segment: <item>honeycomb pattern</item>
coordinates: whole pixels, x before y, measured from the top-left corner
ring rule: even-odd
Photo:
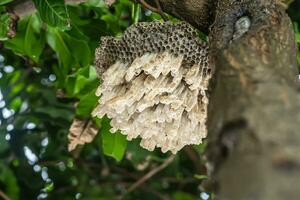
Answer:
[[[158,147],[163,152],[170,151],[174,154],[186,145],[201,143],[207,134],[206,126],[208,98],[207,91],[212,73],[212,68],[209,63],[208,48],[206,44],[198,38],[196,31],[190,26],[184,22],[173,24],[169,22],[152,22],[150,23],[139,23],[127,29],[122,38],[104,37],[101,41],[101,45],[96,51],[96,68],[103,83],[98,88],[96,95],[100,97],[98,106],[94,110],[92,115],[101,118],[106,115],[111,119],[112,132],[119,130],[130,140],[141,137],[141,146],[151,151]]]
[[[143,55],[146,53],[157,53],[168,52],[175,56],[182,55],[185,62],[190,64],[199,63],[203,66],[208,67],[208,45],[199,39],[195,30],[190,25],[185,22],[174,23],[170,22],[163,22],[156,21],[152,22],[141,22],[131,26],[125,31],[122,38],[118,39],[111,37],[103,37],[101,40],[101,46],[96,51],[96,68],[100,76],[109,66],[110,66],[118,60],[124,63],[131,63],[134,59]]]

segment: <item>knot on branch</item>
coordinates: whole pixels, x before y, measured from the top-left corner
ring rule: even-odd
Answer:
[[[237,20],[237,22],[235,24],[235,31],[233,37],[234,40],[239,38],[243,35],[249,30],[251,25],[251,21],[249,17],[248,16],[244,16]]]

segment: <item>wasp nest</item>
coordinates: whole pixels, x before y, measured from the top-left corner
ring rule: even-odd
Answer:
[[[206,93],[211,73],[208,57],[208,46],[198,38],[197,33],[191,26],[183,22],[174,24],[169,22],[153,22],[149,23],[139,23],[126,30],[122,38],[104,37],[101,41],[101,46],[96,51],[96,68],[102,82],[95,95],[101,96],[98,105],[93,112],[94,116],[102,117],[106,114],[111,119],[112,132],[119,130],[130,140],[141,136],[141,146],[151,151],[156,147],[160,147],[163,153],[169,151],[175,153],[186,145],[193,144],[199,144],[207,135],[206,125],[208,98]]]

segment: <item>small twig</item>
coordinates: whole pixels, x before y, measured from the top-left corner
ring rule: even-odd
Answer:
[[[131,173],[126,170],[125,170],[122,168],[120,168],[116,166],[111,166],[111,169],[116,172],[122,174],[122,176],[129,177],[135,180],[138,180],[139,178],[138,174],[136,173]]]
[[[158,14],[159,10],[158,9],[154,7],[149,4],[144,0],[138,0],[141,5],[142,3],[142,6],[149,10],[154,11],[152,12],[157,12]]]
[[[164,13],[161,8],[160,4],[158,0],[155,0],[155,2],[158,7],[159,8],[156,8],[147,3],[145,0],[138,0],[141,5],[147,9],[152,11],[153,12],[159,13],[164,20],[164,21],[168,21],[168,18]]]
[[[134,184],[130,186],[126,193],[121,197],[121,199],[126,195],[133,191],[149,179],[157,173],[164,169],[165,168],[174,160],[175,156],[176,155],[173,155],[171,156],[167,159],[159,166],[156,168],[155,168],[149,172],[140,179],[134,183]]]
[[[0,192],[0,197],[4,198],[2,199],[5,200],[11,200],[11,198],[9,198],[1,189]]]
[[[168,18],[163,11],[161,7],[160,1],[159,0],[155,0],[156,5],[158,9],[160,12],[160,14],[164,21],[168,21]]]

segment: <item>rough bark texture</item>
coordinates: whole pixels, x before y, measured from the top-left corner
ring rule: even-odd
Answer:
[[[220,199],[299,199],[300,195],[299,185],[300,181],[300,136],[299,132],[300,118],[300,101],[297,78],[296,47],[290,20],[282,8],[275,5],[270,1],[249,1],[233,5],[228,1],[222,1],[217,9],[216,21],[210,36],[212,55],[215,61],[216,69],[209,111],[209,144],[207,152],[213,167],[213,176],[216,180],[218,185],[218,195]],[[247,34],[235,41],[230,41],[234,32],[233,26],[237,18],[247,14],[251,19],[251,28]]]
[[[216,4],[216,0],[159,0],[160,4],[164,12],[168,13],[183,20],[187,21],[192,25],[205,33],[208,33],[209,26],[212,24],[213,20],[214,11],[215,9],[214,8]],[[147,0],[147,2],[155,7],[156,7],[155,1],[151,0]]]
[[[210,42],[211,56],[216,68],[213,83],[211,87],[211,94],[209,110],[209,126],[207,155],[212,177],[217,182],[217,199],[241,200],[248,199],[279,199],[299,199],[300,195],[299,187],[300,183],[300,136],[299,132],[300,120],[300,103],[298,73],[296,59],[296,45],[290,20],[282,7],[269,0],[220,0],[217,4],[215,12],[211,11],[215,17],[210,36]],[[235,32],[234,26],[237,20],[244,16],[248,16],[251,21],[250,30],[244,35],[236,40],[232,39]],[[185,13],[177,12],[180,18],[184,19],[193,24],[206,24],[186,14],[195,12],[187,4],[198,3],[202,1],[181,1],[186,5],[179,8],[186,9]],[[175,0],[161,1],[164,9],[173,14],[180,4]],[[209,27],[199,25],[199,29]],[[206,20],[210,25],[210,19]]]

